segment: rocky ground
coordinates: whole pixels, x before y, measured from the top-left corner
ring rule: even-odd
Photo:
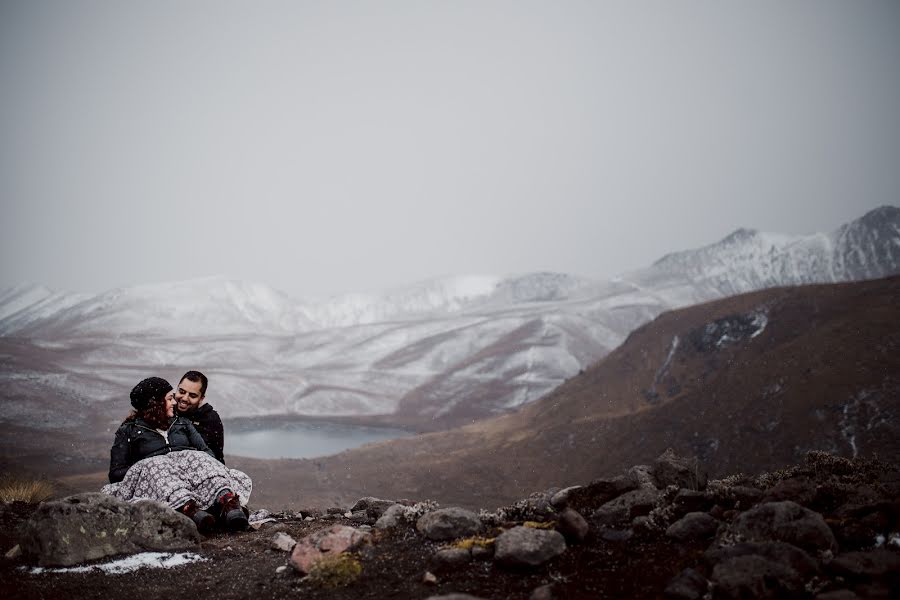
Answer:
[[[249,531],[198,537],[187,518],[157,507],[144,514],[126,542],[150,549],[185,549],[205,560],[167,570],[144,568],[127,574],[31,572],[33,564],[99,564],[110,560],[78,560],[98,551],[111,551],[108,542],[98,543],[113,519],[135,519],[129,508],[115,507],[94,496],[36,506],[13,503],[0,508],[0,594],[5,598],[120,598],[140,593],[155,597],[277,598],[425,598],[461,593],[484,599],[593,598],[809,598],[836,599],[900,597],[900,475],[896,467],[875,461],[845,459],[811,452],[805,464],[753,477],[738,475],[708,483],[697,463],[666,453],[650,465],[633,467],[619,477],[594,481],[581,487],[535,493],[511,506],[479,513],[422,502],[362,499],[353,506],[311,512],[256,513],[267,520]],[[100,518],[79,537],[78,530],[93,517]],[[53,536],[67,536],[68,544],[55,543]]]

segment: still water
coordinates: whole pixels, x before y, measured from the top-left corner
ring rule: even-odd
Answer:
[[[248,423],[233,424],[225,423],[225,454],[265,459],[284,458],[309,458],[330,455],[372,442],[411,436],[412,433],[398,429],[344,424],[316,421],[289,421],[291,422],[258,424]]]

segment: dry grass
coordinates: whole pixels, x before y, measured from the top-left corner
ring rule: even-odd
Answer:
[[[33,479],[8,475],[0,476],[0,501],[7,503],[19,501],[31,504],[36,504],[46,500],[52,497],[54,493],[54,487],[50,482],[44,479]]]

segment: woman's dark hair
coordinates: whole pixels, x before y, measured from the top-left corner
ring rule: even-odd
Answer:
[[[167,405],[165,396],[153,399],[146,409],[134,412],[131,416],[143,419],[146,423],[155,428],[164,430],[169,428],[170,423],[170,419],[167,415]]]

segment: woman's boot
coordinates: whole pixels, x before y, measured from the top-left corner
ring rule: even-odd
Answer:
[[[199,508],[194,500],[190,500],[178,510],[191,518],[195,524],[199,532],[204,535],[210,533],[215,528],[216,522],[215,518],[209,513]]]
[[[221,518],[224,522],[226,527],[229,531],[242,531],[247,529],[249,524],[247,516],[240,504],[239,496],[230,490],[227,490],[219,496],[218,501],[221,506]]]

